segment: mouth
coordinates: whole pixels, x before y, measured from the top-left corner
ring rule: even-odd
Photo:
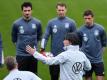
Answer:
[[[26,16],[29,16],[29,14],[26,14]]]

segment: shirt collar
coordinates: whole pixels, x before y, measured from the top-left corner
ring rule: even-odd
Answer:
[[[85,24],[86,28],[90,29],[94,27],[95,24],[93,22],[93,25],[89,26]]]
[[[18,69],[14,69],[9,72],[11,73],[15,73],[13,72],[20,71]]]
[[[59,20],[63,20],[67,17],[63,16],[65,17],[58,17]]]
[[[27,21],[23,16],[23,19],[24,21],[29,22],[32,18],[31,16]]]
[[[73,50],[71,51],[79,50],[79,45],[68,45],[70,46],[66,46],[66,50]]]

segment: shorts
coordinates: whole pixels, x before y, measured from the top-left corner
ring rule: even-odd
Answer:
[[[91,63],[91,65],[92,67],[90,71],[85,71],[85,75],[83,76],[87,77],[92,76],[92,73],[95,72],[95,75],[98,76],[104,76],[104,66],[103,62],[99,62],[101,63]]]

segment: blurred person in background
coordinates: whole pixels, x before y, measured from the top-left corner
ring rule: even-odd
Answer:
[[[50,20],[47,25],[46,30],[42,39],[41,44],[41,51],[39,52],[44,53],[45,51],[45,49],[49,38],[51,35],[51,53],[52,53],[54,57],[58,55],[60,53],[64,51],[63,46],[64,48],[63,41],[65,34],[67,34],[67,33],[76,31],[76,24],[74,20],[69,18],[66,16],[67,8],[66,4],[61,2],[58,2],[56,6],[56,11],[58,16]],[[59,76],[59,70],[60,72],[59,67],[59,65],[53,65],[49,66],[50,73],[51,79],[52,80],[58,80]]]
[[[19,71],[18,69],[18,65],[16,59],[12,56],[8,56],[7,58],[6,56],[5,62],[7,69],[9,72],[9,74],[2,80],[42,80],[40,78],[33,73],[29,71]]]
[[[96,80],[104,80],[104,69],[103,56],[104,46],[105,48],[107,44],[107,40],[106,33],[103,26],[94,22],[94,15],[92,11],[93,10],[86,10],[85,12],[84,10],[83,19],[84,17],[85,24],[81,26],[81,27],[78,32],[79,33],[80,41],[80,45],[81,49],[85,54],[90,61],[92,66],[92,69],[90,71],[86,71],[84,77],[85,75],[85,79],[88,80],[93,80],[92,77],[93,72],[95,72],[96,78]]]
[[[39,62],[26,52],[25,47],[27,45],[29,45],[36,48],[38,47],[38,42],[41,40],[42,32],[41,22],[37,19],[33,17],[32,16],[32,4],[29,2],[25,2],[21,5],[22,13],[23,16],[17,20],[13,23],[12,32],[12,41],[16,46],[16,59],[18,63],[18,68],[19,70],[30,71],[37,74],[37,62]]]

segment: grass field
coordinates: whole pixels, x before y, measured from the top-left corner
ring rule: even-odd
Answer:
[[[11,55],[15,56],[15,46],[12,44],[11,39],[11,26],[14,20],[15,20],[21,16],[21,11],[20,6],[24,1],[28,1],[32,2],[33,6],[33,16],[41,20],[43,28],[43,31],[45,31],[45,27],[48,21],[49,20],[54,17],[56,16],[56,11],[55,6],[58,1],[61,1],[66,3],[68,7],[68,11],[67,16],[74,19],[77,23],[78,29],[79,27],[79,26],[83,24],[83,20],[82,13],[87,9],[92,9],[94,11],[95,15],[95,22],[96,22],[103,25],[104,26],[106,31],[107,31],[107,0],[17,0],[0,0],[0,31],[2,35],[3,41],[3,45],[4,53],[5,57],[9,55]],[[38,64],[39,70],[38,68],[39,76],[44,80],[50,80],[49,72],[48,70],[48,66],[43,64],[44,63],[39,62],[39,66]],[[2,80],[8,73],[5,67],[5,66],[2,68],[0,68],[0,80]],[[105,50],[104,58],[105,70],[105,74],[107,74],[107,50]],[[48,51],[50,46],[48,42],[47,51]],[[105,76],[105,80],[107,80],[107,76]]]

